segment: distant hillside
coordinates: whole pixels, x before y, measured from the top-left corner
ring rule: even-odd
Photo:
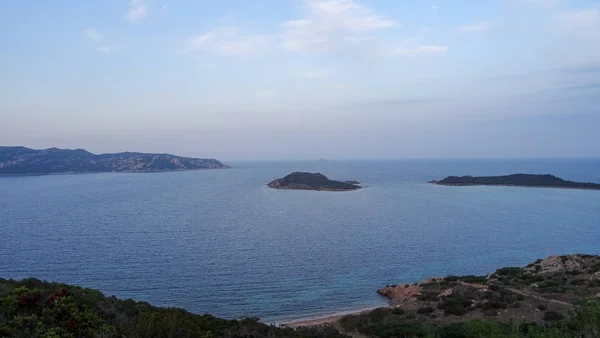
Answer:
[[[596,189],[600,190],[600,184],[594,183],[583,183],[564,180],[558,177],[548,174],[511,174],[513,175],[497,176],[485,176],[481,177],[467,176],[450,176],[438,181],[432,181],[431,183],[442,185],[467,186],[470,185],[486,185],[509,186],[540,187],[566,188],[589,189]]]
[[[131,152],[96,155],[82,149],[64,149],[52,148],[41,150],[37,150],[24,147],[0,147],[0,174],[8,175],[29,174],[74,173],[95,172],[153,172],[204,169],[212,169],[229,168],[215,159],[204,159],[181,157],[169,154],[135,153]]]

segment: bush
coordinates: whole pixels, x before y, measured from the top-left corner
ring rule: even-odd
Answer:
[[[500,276],[511,276],[515,277],[520,275],[522,272],[523,271],[522,268],[518,267],[503,267],[505,268],[498,269],[495,273]]]
[[[426,292],[421,292],[417,297],[418,300],[425,301],[437,301],[438,299],[438,292],[432,291],[424,291]]]
[[[549,311],[547,312],[546,312],[543,318],[546,321],[559,321],[565,318],[564,317],[562,314],[554,311]]]
[[[392,314],[399,315],[403,315],[405,312],[406,311],[402,308],[400,307],[396,307],[391,310]]]
[[[437,337],[442,338],[467,338],[467,331],[465,323],[453,323],[442,327],[436,330]]]
[[[472,301],[464,296],[458,294],[454,294],[449,296],[443,297],[441,303],[438,303],[438,308],[444,310],[446,315],[450,315],[450,314],[454,315],[461,316],[467,313],[467,309],[466,308],[472,305]]]
[[[429,306],[425,307],[422,307],[417,310],[417,314],[430,314],[434,312],[436,310],[433,307]]]

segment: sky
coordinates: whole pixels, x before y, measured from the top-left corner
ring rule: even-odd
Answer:
[[[225,159],[280,159],[600,157],[600,1],[578,0],[115,0],[91,1],[65,0],[0,1],[0,144],[34,147],[84,148],[95,153],[128,151],[165,152],[179,155]]]

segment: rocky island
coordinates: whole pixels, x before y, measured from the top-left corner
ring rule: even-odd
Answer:
[[[344,181],[346,182],[331,180],[324,175],[319,173],[298,172],[294,172],[282,178],[274,180],[267,184],[270,188],[279,189],[307,190],[326,191],[350,191],[362,188],[357,181]]]
[[[189,170],[230,168],[215,159],[205,159],[182,157],[169,154],[161,154],[128,152],[109,154],[94,154],[82,149],[64,149],[52,148],[41,150],[37,150],[24,147],[0,147],[0,175],[16,175],[39,174],[110,172],[155,172]]]
[[[501,186],[539,187],[552,188],[564,188],[585,189],[600,190],[600,184],[587,182],[587,183],[576,182],[564,180],[553,175],[547,174],[514,174],[502,176],[484,176],[480,177],[468,176],[450,176],[438,181],[429,182],[437,185],[458,186],[471,186],[478,185]]]

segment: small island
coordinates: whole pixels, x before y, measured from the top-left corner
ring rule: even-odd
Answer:
[[[350,191],[362,188],[357,181],[344,181],[346,182],[331,180],[324,175],[319,173],[298,172],[294,172],[282,178],[276,179],[267,184],[270,188],[279,189],[305,190],[328,191]]]
[[[450,176],[438,181],[429,182],[437,185],[458,186],[473,186],[477,185],[498,186],[540,187],[549,188],[562,188],[583,189],[600,190],[600,184],[587,182],[587,183],[576,182],[564,180],[553,175],[547,174],[514,174],[502,176],[484,176],[480,177],[468,176]]]

